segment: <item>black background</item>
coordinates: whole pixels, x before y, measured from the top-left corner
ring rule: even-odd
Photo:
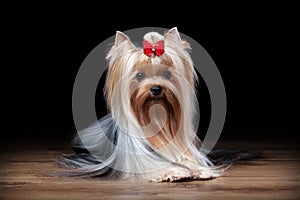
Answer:
[[[230,10],[223,7],[220,11],[211,6],[208,12],[206,7],[187,5],[180,8],[170,10],[158,9],[155,13],[146,12],[144,8],[131,11],[124,9],[120,6],[114,7],[99,6],[96,10],[82,9],[74,10],[70,7],[48,6],[28,9],[21,6],[17,8],[13,6],[9,7],[9,12],[2,14],[2,47],[1,80],[2,89],[1,93],[2,105],[2,138],[15,140],[38,139],[69,139],[75,130],[72,115],[72,89],[76,74],[82,62],[91,50],[104,40],[113,35],[117,30],[124,31],[129,29],[148,26],[170,28],[177,26],[179,31],[191,37],[205,48],[217,65],[223,78],[227,94],[228,108],[226,121],[222,137],[240,137],[296,139],[299,133],[298,124],[298,102],[297,97],[299,90],[298,85],[299,51],[297,26],[300,25],[294,5],[279,5],[238,5]],[[98,111],[103,114],[107,108],[102,101],[97,107]],[[107,14],[102,13],[105,9],[109,10]],[[204,124],[209,120],[204,119]]]

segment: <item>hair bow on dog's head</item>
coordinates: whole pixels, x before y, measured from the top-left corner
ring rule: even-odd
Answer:
[[[148,41],[144,40],[143,42],[143,46],[144,54],[148,56],[151,56],[153,54],[157,56],[159,56],[163,54],[164,52],[164,41],[159,41],[153,44]]]
[[[147,33],[144,37],[143,46],[143,51],[145,55],[149,56],[149,57],[153,55],[153,54],[157,56],[161,56],[164,52],[164,37],[161,35],[155,32],[149,32],[151,33]]]

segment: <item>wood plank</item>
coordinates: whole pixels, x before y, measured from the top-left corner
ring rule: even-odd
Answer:
[[[55,172],[63,169],[58,168],[55,162],[59,157],[62,151],[65,153],[69,151],[69,147],[64,148],[61,146],[55,148],[47,146],[35,146],[32,143],[30,148],[26,150],[14,149],[1,154],[0,161],[0,199],[74,199],[184,199],[262,199],[300,199],[300,167],[299,150],[297,146],[284,145],[275,143],[261,146],[254,144],[255,148],[263,151],[264,157],[257,159],[246,161],[238,161],[221,177],[213,180],[170,183],[156,183],[144,181],[105,181],[97,179],[63,178],[50,176],[48,172]]]

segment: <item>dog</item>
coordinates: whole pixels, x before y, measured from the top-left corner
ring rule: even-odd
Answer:
[[[126,34],[117,31],[114,43],[107,55],[108,68],[104,92],[109,112],[110,113],[84,130],[79,131],[73,142],[73,148],[76,153],[65,157],[62,161],[62,165],[75,168],[69,174],[80,176],[114,178],[121,179],[141,179],[159,182],[171,182],[183,180],[212,179],[222,175],[229,165],[215,165],[210,158],[200,151],[201,142],[197,135],[194,120],[197,114],[197,100],[195,88],[198,78],[190,54],[191,49],[189,43],[182,39],[176,27],[174,27],[162,34],[155,32],[146,33],[143,38],[143,47],[137,47]]]

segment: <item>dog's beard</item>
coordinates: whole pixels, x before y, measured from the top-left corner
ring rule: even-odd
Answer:
[[[181,125],[181,109],[180,102],[176,95],[164,85],[156,84],[158,86],[162,88],[162,93],[158,96],[152,95],[150,91],[154,84],[147,84],[142,87],[137,89],[132,95],[130,100],[132,109],[136,117],[139,124],[143,129],[144,134],[147,138],[151,145],[155,148],[160,148],[167,144],[175,137],[179,130]]]

